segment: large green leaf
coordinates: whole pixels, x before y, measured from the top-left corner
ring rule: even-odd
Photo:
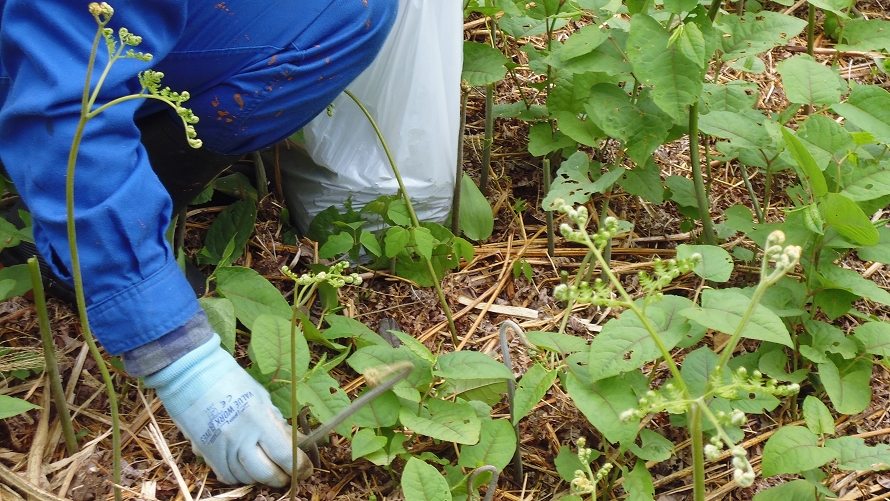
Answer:
[[[822,283],[823,287],[830,287],[843,289],[876,302],[890,306],[890,293],[880,287],[873,281],[865,278],[855,271],[835,266],[826,266],[819,270],[823,278]]]
[[[482,86],[494,83],[504,78],[507,72],[505,65],[508,60],[500,51],[486,44],[469,41],[465,41],[463,47],[463,69],[461,77],[471,86]]]
[[[530,331],[525,334],[531,343],[540,348],[566,355],[571,353],[587,351],[589,347],[586,339],[575,336],[553,332],[534,331]]]
[[[222,345],[226,348],[229,353],[234,353],[236,330],[236,320],[234,306],[232,302],[226,298],[203,297],[198,299],[199,304],[207,315],[209,323],[214,331],[220,336]]]
[[[847,51],[853,50],[872,51],[886,51],[890,50],[890,21],[882,19],[848,19],[844,20],[843,43],[837,45],[838,50]],[[847,0],[833,0],[837,2],[844,2]]]
[[[878,140],[885,143],[890,143],[890,93],[880,87],[869,85],[854,85],[846,102],[832,105],[832,109],[837,113],[864,131],[871,133]]]
[[[589,54],[609,38],[608,32],[594,24],[583,27],[574,33],[565,41],[562,49],[559,54],[561,59],[565,61]]]
[[[32,289],[32,284],[28,264],[18,264],[0,269],[0,302],[10,298],[23,295],[28,291]]]
[[[782,474],[797,473],[819,467],[837,457],[836,451],[818,446],[818,437],[806,428],[798,426],[786,426],[778,429],[769,439],[763,449],[762,472],[765,477]]]
[[[724,282],[728,281],[734,268],[733,261],[729,253],[721,247],[709,245],[692,245],[682,244],[677,247],[677,257],[681,259],[687,259],[696,253],[700,255],[701,259],[695,267],[693,271],[702,278],[715,282]]]
[[[279,316],[287,319],[291,318],[292,310],[278,289],[254,270],[242,267],[224,267],[217,270],[217,291],[232,302],[237,317],[248,329],[252,329],[254,321],[262,314],[269,314]]]
[[[714,111],[724,111],[737,112],[752,109],[757,101],[757,89],[755,84],[741,80],[736,80],[721,84],[704,83],[701,98],[700,114],[703,116]]]
[[[690,319],[711,329],[731,335],[736,331],[744,314],[751,302],[750,298],[740,292],[729,290],[706,290],[703,294],[702,307],[684,310],[680,313]],[[748,323],[742,330],[742,337],[781,344],[790,347],[794,347],[789,334],[780,317],[762,305],[757,305]]]
[[[782,80],[786,95],[791,102],[809,104],[813,106],[820,105],[829,105],[838,103],[843,92],[845,85],[834,70],[819,63],[811,56],[803,54],[785,60],[778,63],[777,68]]]
[[[434,374],[447,379],[461,379],[465,380],[480,379],[512,379],[514,374],[502,363],[483,353],[474,351],[460,351],[443,354],[439,357],[437,363],[438,367]]]
[[[291,367],[291,322],[279,316],[265,314],[260,316],[254,321],[249,348],[257,365],[263,374],[276,374],[282,370],[300,378],[307,372],[311,356],[307,343],[298,327],[295,334],[297,367],[293,371]]]
[[[309,405],[311,414],[322,422],[328,421],[350,404],[350,400],[346,394],[339,386],[337,382],[328,373],[321,370],[314,370],[306,381],[297,387],[297,399],[301,405]],[[351,436],[351,426],[349,422],[343,422],[335,430],[343,436]]]
[[[839,15],[843,14],[845,10],[849,8],[850,5],[848,0],[809,0],[809,3],[820,9],[832,12]]]
[[[357,431],[350,442],[350,446],[352,454],[352,460],[354,461],[359,458],[383,449],[387,443],[387,437],[376,435],[373,430],[367,428],[363,428]]]
[[[863,411],[871,403],[872,390],[870,384],[872,369],[872,360],[863,359],[852,362],[841,360],[837,362],[830,360],[826,363],[818,364],[819,376],[835,409],[842,414],[856,414]],[[842,374],[839,370],[838,364],[845,370]]]
[[[600,333],[591,342],[588,365],[590,381],[598,381],[636,369],[661,356],[661,351],[640,319],[632,311],[625,311],[620,317],[607,322]],[[688,329],[679,324],[670,324],[666,314],[661,310],[654,308],[646,312],[650,321],[660,335],[667,349],[672,349],[683,337]]]
[[[582,383],[573,374],[567,374],[565,383],[568,393],[574,403],[596,429],[601,432],[608,441],[614,443],[618,442],[625,443],[633,440],[637,433],[640,419],[634,418],[624,422],[620,418],[625,411],[638,408],[639,404],[636,396],[630,384],[623,378],[619,376],[599,381],[590,385]]]
[[[824,176],[815,160],[806,147],[800,140],[785,128],[782,126],[781,133],[792,155],[804,173],[812,195],[820,197],[826,194],[828,190]]]
[[[797,479],[770,488],[760,492],[754,496],[753,501],[819,501],[814,485],[807,480]]]
[[[696,63],[688,58],[679,47],[670,44],[670,33],[658,21],[644,14],[639,14],[632,17],[629,37],[626,50],[628,58],[633,67],[635,76],[644,84],[653,87],[651,95],[655,103],[678,123],[684,121],[687,115],[686,107],[696,102],[701,92],[703,72]]]
[[[482,422],[476,415],[472,407],[466,402],[452,402],[436,399],[429,399],[421,410],[420,415],[416,414],[416,408],[402,407],[399,414],[400,421],[404,426],[418,433],[440,440],[471,445],[478,442],[480,434]]]
[[[398,362],[410,361],[415,367],[406,379],[396,386],[407,386],[413,388],[424,388],[432,382],[431,365],[416,355],[406,347],[393,348],[387,345],[373,345],[358,350],[347,359],[347,364],[360,374],[369,369],[392,365]]]
[[[524,417],[531,412],[534,407],[539,403],[555,381],[557,375],[557,371],[549,371],[536,362],[532,367],[527,370],[518,383],[516,389],[513,402],[513,412],[512,421],[515,425]]]
[[[458,465],[471,469],[486,465],[491,465],[501,470],[508,465],[514,454],[517,446],[517,438],[513,427],[509,421],[501,419],[487,421],[482,423],[479,442],[477,445],[461,446]]]
[[[401,484],[404,495],[406,501],[452,501],[452,496],[447,481],[434,467],[415,457],[410,457],[406,464],[401,477]]]
[[[856,252],[861,260],[866,261],[874,261],[886,264],[890,264],[890,228],[882,227],[884,228],[878,228],[880,239],[878,244],[874,246],[867,246],[859,247]]]
[[[397,424],[401,403],[395,393],[388,391],[375,398],[369,403],[360,409],[350,418],[350,426],[370,428],[381,428],[390,427]]]
[[[863,438],[850,436],[826,440],[825,446],[837,452],[837,467],[842,470],[855,471],[878,471],[890,468],[890,446],[880,443],[873,446],[868,446]]]
[[[827,406],[820,400],[812,395],[808,395],[803,402],[803,411],[804,417],[807,427],[813,434],[820,435],[831,435],[835,433],[835,422]]]
[[[622,89],[611,84],[599,84],[594,86],[592,96],[584,107],[588,115],[593,119],[597,126],[610,136],[625,142],[629,154],[636,163],[643,163],[646,157],[658,148],[666,137],[671,124],[669,118],[666,122],[656,113],[648,115],[636,104],[632,100]]]
[[[491,206],[474,181],[465,173],[461,181],[461,196],[459,209],[460,219],[460,228],[470,240],[485,240],[492,234],[494,221]]]
[[[770,144],[771,140],[767,131],[761,126],[749,115],[731,111],[713,111],[705,115],[702,115],[699,120],[699,127],[703,132],[716,137],[730,139],[732,144],[739,147],[756,149],[763,148]]]
[[[247,199],[238,201],[229,206],[220,213],[211,225],[205,238],[205,246],[198,255],[198,261],[203,264],[209,264],[227,266],[241,256],[248,240],[253,232],[257,214],[256,201]],[[231,246],[231,251],[226,250]]]
[[[749,12],[742,17],[735,15],[722,16],[717,28],[727,35],[722,38],[722,60],[727,61],[765,52],[794,38],[806,27],[806,21],[787,15],[765,11]]]
[[[884,196],[890,194],[890,164],[883,162],[883,163],[867,165],[851,169],[848,175],[844,177],[844,189],[840,193],[854,202],[873,200]]]
[[[885,357],[890,357],[890,323],[871,321],[861,325],[854,330],[854,337],[860,341],[865,348],[865,352]]]
[[[869,218],[856,203],[843,195],[834,193],[826,193],[822,199],[821,204],[825,223],[829,226],[835,228],[840,235],[859,245],[866,246],[878,245],[879,239],[879,234]]]
[[[0,395],[0,419],[8,418],[25,412],[29,410],[41,408],[38,406],[30,403],[24,400],[6,395]]]
[[[823,115],[811,115],[801,124],[797,131],[796,137],[805,143],[808,150],[814,157],[819,165],[820,169],[824,170],[832,160],[836,166],[837,161],[845,155],[856,146],[850,133],[839,124],[830,118]]]

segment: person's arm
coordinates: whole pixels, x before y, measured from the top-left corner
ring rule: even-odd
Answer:
[[[151,168],[133,117],[143,99],[117,104],[89,121],[80,146],[75,177],[75,214],[79,254],[91,327],[105,348],[113,355],[134,349],[177,329],[200,311],[195,297],[181,272],[163,235],[170,221],[171,200]],[[32,213],[36,245],[59,276],[70,281],[71,258],[68,246],[65,203],[66,164],[80,113],[86,68],[97,26],[85,3],[65,1],[9,1],[5,4],[0,32],[0,59],[8,77],[6,95],[0,111],[0,155],[12,179]],[[185,1],[130,2],[116,2],[117,11],[110,24],[115,30],[122,25],[145,40],[136,50],[151,52],[160,59],[172,48],[185,25]],[[129,59],[117,62],[105,80],[96,106],[141,89],[135,75],[151,64]],[[105,44],[100,42],[93,81],[97,81],[108,59]]]
[[[275,486],[287,485],[295,452],[300,461],[294,476],[299,480],[311,474],[311,464],[301,451],[291,451],[291,430],[263,387],[253,380],[220,345],[163,236],[171,219],[171,200],[150,165],[133,117],[143,100],[132,100],[109,108],[88,122],[80,147],[75,178],[75,215],[78,247],[90,326],[109,354],[122,354],[129,374],[144,377],[147,386],[155,388],[168,413],[223,482],[261,482]],[[0,157],[33,216],[36,246],[59,276],[70,281],[71,257],[68,246],[65,193],[66,165],[80,113],[86,68],[97,26],[85,2],[0,0]],[[116,1],[113,28],[123,26],[145,40],[138,49],[162,58],[174,47],[186,21],[187,1]],[[136,75],[150,65],[133,59],[118,61],[105,80],[96,106],[141,90]],[[104,43],[100,43],[94,82],[98,80],[108,58]]]

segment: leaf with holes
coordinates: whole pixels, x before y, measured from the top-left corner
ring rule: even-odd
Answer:
[[[837,467],[842,470],[855,471],[878,471],[890,468],[890,446],[880,443],[873,446],[868,446],[863,438],[850,436],[826,440],[825,446],[837,452]]]
[[[807,25],[806,21],[788,15],[765,11],[758,12],[748,12],[742,17],[735,15],[723,16],[717,25],[718,29],[727,35],[722,38],[722,60],[727,61],[765,52],[793,38],[800,33]]]
[[[429,399],[420,411],[420,416],[416,412],[416,408],[401,407],[399,418],[402,424],[413,431],[440,440],[471,445],[478,442],[481,429],[481,421],[476,415],[472,407],[467,402],[450,402],[437,399]]]
[[[297,387],[297,398],[300,404],[310,406],[310,411],[319,421],[324,422],[332,418],[350,404],[349,398],[334,379],[326,372],[319,370],[314,370],[306,381]],[[335,430],[343,436],[351,436],[351,426],[349,422],[343,422]]]
[[[625,311],[617,318],[607,322],[600,333],[591,342],[588,365],[591,381],[598,381],[636,369],[661,356],[661,352],[641,320],[632,311]],[[672,349],[684,336],[686,331],[676,327],[662,333],[662,340],[668,349]],[[668,325],[668,320],[662,310],[652,309],[647,312],[650,322],[657,328],[661,325]]]
[[[637,434],[640,419],[634,418],[623,422],[620,418],[625,411],[638,408],[639,404],[633,389],[623,377],[618,376],[598,381],[590,385],[582,383],[573,374],[567,374],[565,384],[571,399],[592,425],[610,442],[614,443],[632,441]]]

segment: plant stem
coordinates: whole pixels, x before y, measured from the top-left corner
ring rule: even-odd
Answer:
[[[702,412],[698,403],[693,403],[690,409],[687,413],[689,424],[689,430],[692,447],[693,475],[693,501],[705,501],[705,480],[704,457],[704,448],[702,428]]]
[[[420,228],[421,226],[406,189],[395,161],[384,137],[376,122],[368,110],[354,94],[347,89],[343,92],[350,97],[362,111],[372,126],[380,141],[393,171],[413,224],[414,228]],[[447,319],[453,343],[457,346],[460,344],[454,322],[452,311],[448,305],[434,268],[430,260],[422,257],[426,263],[436,290],[439,300]]]
[[[547,232],[547,242],[548,256],[553,257],[555,254],[555,240],[553,210],[546,210],[545,213]],[[543,189],[545,198],[549,194],[552,178],[550,158],[546,157],[543,160]]]
[[[764,215],[759,202],[756,194],[750,181],[746,167],[742,164],[739,164],[742,170],[743,178],[744,183],[749,194],[752,200],[752,206],[753,206],[759,223],[764,223]]]
[[[269,194],[268,189],[268,184],[265,167],[260,153],[257,151],[251,155],[255,165],[256,180],[258,192],[258,203],[262,200]]]
[[[78,450],[77,443],[61,380],[51,331],[43,285],[37,260],[34,256],[28,259],[28,265],[33,287],[33,293],[38,316],[40,330],[46,364],[46,371],[49,375],[52,394],[59,418],[67,450],[69,456],[75,454]]]
[[[485,99],[485,123],[483,144],[482,157],[482,165],[480,175],[480,190],[484,196],[488,195],[489,174],[491,161],[491,149],[493,141],[493,130],[494,118],[492,109],[494,105],[493,92],[494,94],[494,84],[489,84],[486,86]]]
[[[709,245],[716,245],[717,243],[712,221],[710,216],[709,203],[703,180],[701,169],[699,151],[698,108],[697,102],[691,106],[689,120],[690,161],[697,203],[701,219],[703,229],[702,231],[705,242]]]
[[[296,430],[298,429],[297,420],[299,413],[297,409],[298,402],[297,397],[297,393],[296,376],[294,372],[297,365],[296,356],[296,336],[299,306],[301,306],[296,295],[292,310],[290,340],[291,384],[290,382],[291,398],[291,415],[293,431],[292,434],[292,460],[291,471],[294,476],[298,470],[298,459],[299,435]],[[290,501],[296,501],[297,497],[297,482],[292,480],[289,491],[289,497]],[[295,288],[300,286],[295,284]]]
[[[453,193],[451,230],[453,235],[459,235],[460,229],[460,213],[461,191],[463,176],[464,147],[467,105],[470,89],[465,80],[461,82],[461,109],[460,113],[456,169],[455,184]]]

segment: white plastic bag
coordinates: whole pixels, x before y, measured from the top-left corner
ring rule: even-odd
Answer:
[[[426,221],[445,222],[451,208],[455,179],[462,58],[462,0],[400,0],[399,12],[393,28],[377,58],[348,88],[361,100],[375,119],[388,143],[419,218]],[[333,116],[323,112],[304,128],[305,146],[316,165],[300,169],[289,193],[296,222],[304,233],[313,217],[331,205],[341,208],[350,197],[356,210],[382,195],[395,195],[398,191],[398,185],[379,139],[363,113],[347,95],[343,94],[334,101]]]

